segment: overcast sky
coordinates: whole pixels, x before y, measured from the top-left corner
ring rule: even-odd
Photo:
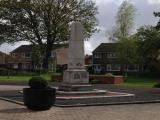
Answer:
[[[99,27],[101,31],[99,33],[95,33],[90,39],[89,41],[85,42],[85,50],[87,54],[91,54],[91,53],[100,43],[104,43],[108,42],[108,40],[105,34],[106,31],[108,31],[114,26],[115,22],[115,18],[119,5],[124,1],[122,0],[94,0],[96,3],[98,7],[99,15],[98,13],[97,18],[99,22]],[[136,7],[136,14],[135,25],[134,29],[141,27],[139,26],[150,25],[156,25],[157,21],[158,23],[158,18],[155,18],[153,15],[153,11],[160,11],[160,0],[130,0],[132,4]],[[20,45],[20,44],[9,46],[7,44],[3,44],[2,46],[1,44],[0,50],[4,52],[8,52],[14,49]],[[23,42],[22,43],[23,45]]]

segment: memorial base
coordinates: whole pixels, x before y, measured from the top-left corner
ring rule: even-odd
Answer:
[[[88,84],[89,82],[89,73],[84,69],[74,69],[72,70],[66,70],[63,75],[63,83],[66,84]]]
[[[78,84],[65,84],[63,83],[59,86],[58,91],[76,91],[74,92],[83,91],[92,91],[92,85],[86,84],[80,84],[82,85]]]

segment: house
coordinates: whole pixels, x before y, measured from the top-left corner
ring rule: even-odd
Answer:
[[[51,61],[49,68],[50,66],[50,71],[62,72],[63,70],[67,69],[68,59],[68,48],[66,47],[62,47],[58,48],[54,50],[51,52],[51,56],[52,60],[51,59],[52,63]],[[56,68],[55,66],[56,64]]]
[[[34,64],[32,55],[33,51],[33,46],[31,45],[21,45],[21,46],[17,48],[10,53],[10,57],[8,58],[7,63],[8,64],[10,65],[12,69],[23,70],[31,70],[40,68],[42,65],[41,63],[41,66],[38,66]],[[56,67],[54,66],[61,65],[67,64],[67,62],[68,58],[63,54],[67,54],[66,53],[68,49],[68,48],[63,45],[55,45],[54,49],[51,51],[51,55],[49,61],[49,70],[52,71],[56,70]]]
[[[92,55],[93,54],[92,60],[93,64],[93,70],[95,73],[99,73],[116,72],[120,72],[124,71],[124,69],[120,63],[117,55],[117,48],[116,50],[118,43],[102,43],[93,51]],[[139,65],[135,64],[133,65],[127,65],[127,67],[125,69],[126,71],[131,72],[138,72],[139,70]]]
[[[7,64],[10,65],[11,68],[13,69],[24,70],[28,70],[32,69],[32,64],[31,66],[32,61],[31,58],[32,46],[30,45],[23,45],[19,47],[14,50],[10,53],[10,56],[7,60]]]
[[[88,66],[92,66],[92,55],[86,55],[85,58],[85,65]]]
[[[85,58],[85,66],[87,70],[89,73],[93,73],[92,66],[92,55],[86,55]]]
[[[0,68],[4,68],[6,64],[6,58],[8,55],[0,51]]]

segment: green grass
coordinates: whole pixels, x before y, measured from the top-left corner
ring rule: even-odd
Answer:
[[[149,88],[153,88],[153,86],[157,83],[155,79],[144,78],[140,78],[128,77],[122,85],[122,86],[135,87]]]
[[[6,76],[0,76],[0,81],[27,81],[33,76],[8,76],[10,77]],[[51,74],[44,74],[40,76],[44,78],[47,80],[50,80],[51,78]]]
[[[0,76],[0,81],[27,81],[32,77],[30,76],[8,76],[10,77],[6,76]]]
[[[154,85],[157,84],[156,80],[154,79],[144,78],[128,77],[123,84],[120,85],[123,86],[134,87],[149,88],[153,88]],[[6,76],[0,76],[0,81],[3,81],[1,82],[6,81],[27,81],[33,76],[9,76],[9,78]],[[51,79],[51,74],[47,73],[49,74],[44,74],[40,76],[44,78],[46,79],[49,80]]]

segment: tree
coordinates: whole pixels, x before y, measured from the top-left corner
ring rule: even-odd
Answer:
[[[114,27],[113,28],[111,31],[109,36],[110,40],[115,41],[120,41],[122,39],[130,36],[132,32],[134,24],[135,14],[136,9],[135,8],[131,3],[126,0],[125,0],[120,6],[117,13],[116,20],[116,26]]]
[[[160,12],[154,12],[155,17],[160,17]],[[160,19],[159,22],[157,24],[156,29],[160,29]]]
[[[135,12],[135,8],[131,3],[126,0],[120,5],[120,6],[117,13],[116,20],[116,26],[112,28],[112,29],[109,35],[109,39],[114,42],[116,42],[118,43],[117,48],[117,53],[119,60],[120,63],[122,67],[122,69],[127,75],[127,65],[132,64],[138,63],[137,62],[137,46],[135,41],[131,35],[133,28],[134,24]]]
[[[117,50],[117,54],[119,62],[120,64],[121,62],[122,70],[123,71],[124,71],[127,76],[127,67],[128,65],[139,64],[139,60],[138,49],[138,45],[135,39],[134,34],[133,36],[123,39],[118,42]]]
[[[68,41],[70,32],[70,26],[71,22],[75,21],[79,21],[84,25],[85,31],[84,33],[86,38],[88,38],[95,32],[96,32],[97,21],[95,16],[97,13],[97,8],[95,5],[95,3],[90,0],[1,0],[0,3],[0,27],[2,28],[0,32],[0,36],[1,40],[11,42],[24,41],[28,41],[32,43],[33,44],[37,44],[41,46],[41,47],[45,45],[46,46],[45,51],[46,52],[42,54],[45,55],[45,56],[43,60],[43,67],[48,70],[48,60],[51,53],[51,51],[54,46],[54,44],[66,43]]]
[[[40,75],[41,73],[42,65],[43,61],[44,57],[43,59],[44,56],[41,54],[45,52],[43,51],[42,53],[42,49],[43,50],[45,49],[43,48],[38,45],[33,45],[32,48],[31,56],[32,62],[32,69],[35,68],[36,65],[37,69],[36,72],[38,69]]]
[[[145,66],[147,70],[151,71],[151,72],[159,74],[160,70],[160,19],[156,26],[144,26],[139,29],[138,30],[137,35],[136,33],[137,39],[137,41],[139,45],[139,49],[140,53],[139,51],[141,58],[141,60]],[[154,16],[156,17],[160,17],[160,12],[154,12]]]
[[[160,72],[160,30],[157,30],[156,27],[150,26],[143,26],[145,27],[141,27],[136,34],[137,38],[137,41],[139,45],[139,51],[141,58],[142,61],[146,68],[146,69],[150,70],[154,70],[154,74],[157,70],[157,73]]]

